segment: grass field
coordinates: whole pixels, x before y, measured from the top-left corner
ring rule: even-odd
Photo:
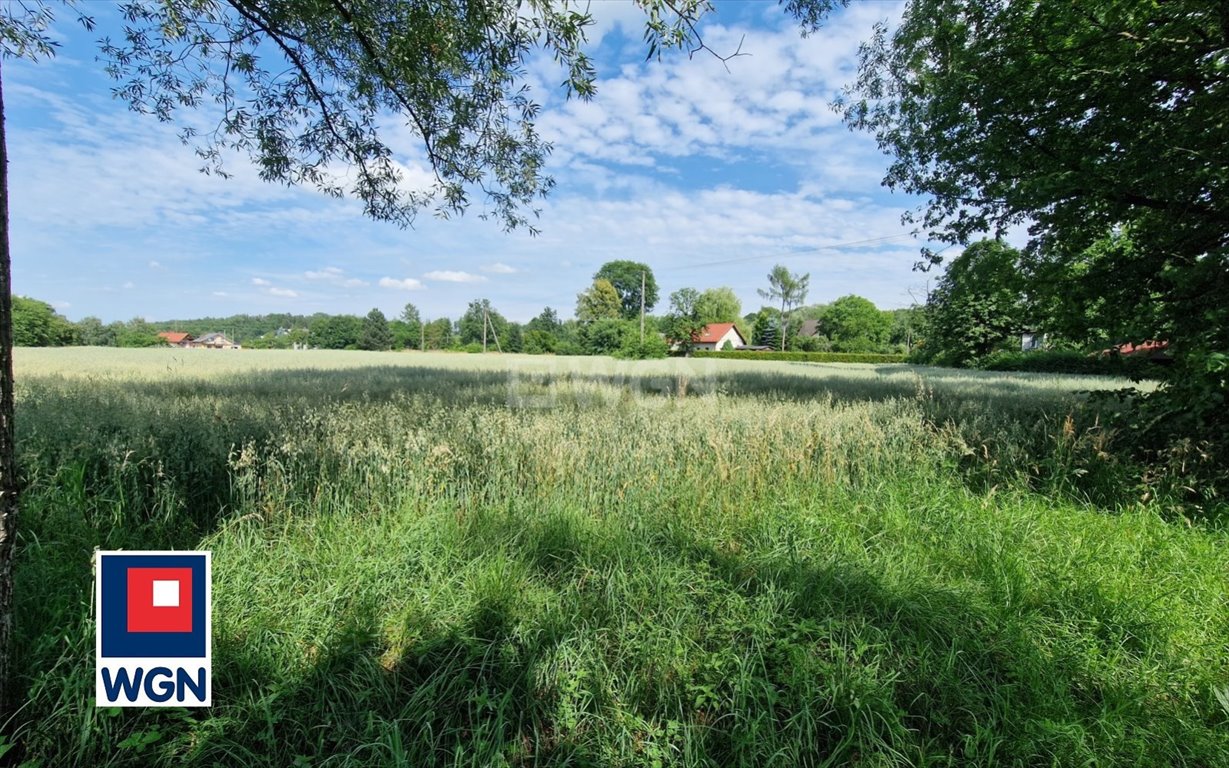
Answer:
[[[34,765],[609,766],[1229,765],[1229,533],[1209,521],[1188,523],[1114,454],[1114,436],[1082,405],[1084,390],[1127,386],[1121,381],[915,368],[717,361],[644,362],[438,354],[18,349],[18,439],[24,482],[18,572],[18,664],[25,703],[0,742]],[[95,709],[90,555],[94,549],[208,548],[214,552],[214,708],[207,710]]]

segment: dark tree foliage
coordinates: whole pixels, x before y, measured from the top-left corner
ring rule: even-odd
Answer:
[[[627,321],[619,319],[602,319],[582,324],[579,329],[578,340],[583,354],[594,355],[612,355],[621,349],[631,337],[632,331],[631,324]]]
[[[45,302],[25,297],[16,296],[12,298],[13,328],[13,342],[15,346],[63,346],[73,344],[75,340],[74,325],[57,313],[53,307]]]
[[[1129,342],[1134,343],[1155,338],[1164,326],[1163,299],[1154,284],[1142,283],[1135,287],[1141,295],[1131,302],[1116,301],[1104,291],[1101,276],[1114,269],[1114,263],[1135,263],[1141,259],[1128,230],[1119,230],[1095,242],[1082,252],[1063,259],[1032,259],[1024,255],[1023,266],[1026,276],[1031,313],[1036,319],[1036,326],[1063,343],[1082,349],[1093,351]]]
[[[398,318],[390,322],[390,328],[393,332],[395,348],[419,348],[423,342],[423,328],[421,316],[416,306],[407,302]]]
[[[563,326],[558,317],[557,313],[550,307],[545,307],[541,313],[532,319],[524,326],[522,341],[522,351],[531,354],[543,354],[554,353],[558,349],[563,330]]]
[[[559,339],[553,334],[539,330],[526,329],[523,335],[522,351],[528,354],[550,354],[556,352],[559,345]]]
[[[424,324],[425,347],[429,350],[436,350],[447,349],[453,345],[454,339],[454,329],[452,321],[447,318],[440,318]]]
[[[890,34],[885,27],[863,48],[857,81],[841,101],[848,124],[874,133],[881,147],[894,157],[885,184],[929,199],[915,218],[931,240],[959,244],[1024,223],[1030,226],[1028,257],[1039,273],[1047,263],[1090,284],[1096,297],[1119,314],[1148,319],[1153,328],[1128,330],[1170,341],[1178,356],[1172,377],[1149,406],[1154,411],[1141,426],[1152,435],[1183,434],[1223,440],[1229,426],[1229,256],[1229,6],[1197,0],[1027,3],[1002,0],[911,0],[900,28]],[[1089,248],[1119,228],[1128,229],[1133,247],[1088,259]]]
[[[508,351],[506,345],[509,323],[499,312],[495,310],[488,299],[470,301],[465,313],[458,322],[459,343],[463,345],[472,344],[482,344],[485,338],[488,348],[495,350],[497,337],[501,350]],[[484,333],[484,313],[488,323]]]
[[[103,324],[99,318],[92,316],[87,316],[76,323],[74,335],[76,343],[83,346],[116,346],[116,333],[114,328]]]
[[[930,297],[926,310],[928,331],[925,349],[928,361],[949,365],[968,366],[994,351],[1018,348],[1019,334],[1028,329],[1023,278],[1019,268],[1021,252],[1000,241],[983,240],[971,245],[952,261]]]
[[[309,331],[308,343],[314,347],[325,349],[353,349],[358,347],[359,340],[364,330],[364,319],[351,315],[325,315],[319,317],[312,322]]]
[[[911,352],[913,348],[922,338],[926,328],[924,315],[925,311],[924,307],[915,306],[907,308],[889,311],[891,318],[891,325],[889,333],[889,343],[899,349],[903,348],[905,352]]]
[[[670,310],[661,321],[661,330],[677,349],[685,354],[690,353],[707,324],[701,316],[701,293],[692,288],[682,288],[672,293],[669,298]]]
[[[643,281],[644,309],[647,313],[652,310],[658,299],[658,287],[652,271],[646,264],[627,260],[617,260],[605,263],[594,276],[594,280],[606,280],[612,284],[619,296],[622,318],[627,319],[634,319],[639,317],[641,310],[641,290]]]
[[[365,350],[378,351],[388,350],[392,348],[394,339],[386,317],[378,308],[373,308],[363,319],[361,333],[358,340],[358,347]]]
[[[553,335],[557,335],[562,329],[562,325],[556,312],[551,307],[545,307],[541,313],[526,324],[526,331],[540,331]]]
[[[856,353],[885,352],[892,325],[892,319],[880,310],[868,299],[853,294],[835,300],[826,310],[822,324],[825,335],[830,339],[834,351]]]
[[[755,314],[752,323],[752,338],[751,343],[756,346],[779,347],[781,343],[781,333],[780,312],[770,307],[765,307]]]

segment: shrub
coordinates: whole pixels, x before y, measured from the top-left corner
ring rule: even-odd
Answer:
[[[825,335],[816,335],[814,336],[796,336],[791,345],[792,350],[806,352],[832,352],[832,346],[831,342]]]
[[[648,333],[642,342],[637,335],[625,338],[623,345],[615,352],[614,357],[626,359],[654,359],[663,358],[668,355],[668,347],[664,339],[658,333]]]
[[[974,367],[991,371],[1008,371],[1042,373],[1120,376],[1135,378],[1155,378],[1160,376],[1164,365],[1145,357],[1126,357],[1118,355],[1091,355],[1076,351],[1038,351],[1018,352],[998,352],[981,359]]]
[[[540,330],[529,330],[524,335],[522,347],[523,352],[529,354],[550,354],[556,352],[559,345],[559,340],[552,334],[548,332]]]
[[[584,354],[599,355],[614,354],[623,347],[630,334],[630,326],[625,320],[603,319],[583,324],[580,329],[579,336],[579,341]]]

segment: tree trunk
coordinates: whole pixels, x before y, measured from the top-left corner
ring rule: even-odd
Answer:
[[[13,620],[13,565],[17,516],[17,485],[13,420],[14,413],[12,311],[8,202],[8,163],[5,136],[2,76],[0,76],[0,722],[15,706],[11,660]]]

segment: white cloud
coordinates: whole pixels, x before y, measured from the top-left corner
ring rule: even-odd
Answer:
[[[294,298],[299,296],[298,292],[288,289],[274,287],[268,289],[268,293],[273,296]]]
[[[155,260],[148,261],[149,268],[157,270],[158,269],[162,269],[163,265],[159,262]]]
[[[131,281],[126,281],[126,282],[122,284],[122,288],[126,289],[130,289],[135,287],[135,284]]]
[[[256,286],[266,287],[271,285],[271,282],[267,280],[262,278],[257,277],[252,279],[252,284]]]
[[[380,286],[386,288],[405,290],[420,290],[425,287],[423,283],[417,279],[411,278],[398,279],[390,277],[382,277],[379,281]]]
[[[831,18],[820,33],[802,38],[796,26],[778,11],[767,26],[724,26],[721,10],[706,19],[700,30],[705,44],[719,55],[739,51],[746,54],[724,62],[704,52],[691,56],[670,52],[660,60],[628,63],[598,79],[596,96],[590,101],[575,100],[550,104],[538,122],[542,135],[555,144],[551,167],[559,175],[571,175],[574,164],[602,162],[672,171],[671,164],[682,158],[708,157],[721,161],[756,162],[765,158],[806,171],[808,176],[826,178],[834,161],[838,173],[848,177],[851,154],[859,166],[869,166],[873,184],[877,184],[885,165],[870,136],[849,133],[829,105],[856,76],[858,48],[878,21],[900,18],[902,3],[859,3]]]
[[[344,270],[336,267],[326,267],[322,269],[314,271],[309,270],[304,273],[304,277],[310,280],[327,282],[347,288],[362,287],[369,285],[367,281],[358,278],[346,277]]]
[[[512,274],[519,271],[515,268],[501,262],[498,262],[482,267],[482,270],[489,273],[500,274]]]
[[[304,273],[305,277],[312,280],[334,280],[339,278],[345,273],[340,268],[332,267],[326,267],[321,270],[315,271],[308,271]]]
[[[484,282],[488,279],[483,276],[470,273],[464,271],[444,270],[435,270],[423,274],[424,279],[445,282],[468,283]]]
[[[230,296],[229,292],[221,291],[213,291],[212,294],[213,296],[225,298]]]
[[[71,63],[52,60],[30,69],[24,81],[12,81],[21,75],[6,73],[6,91],[20,107],[44,115],[40,124],[24,133],[11,158],[16,194],[12,200],[24,219],[49,226],[65,220],[65,211],[78,211],[73,227],[153,228],[167,226],[187,231],[210,225],[216,235],[238,228],[227,218],[237,214],[256,221],[239,221],[238,226],[277,227],[276,219],[296,210],[272,207],[287,204],[318,208],[312,192],[262,182],[255,167],[237,154],[227,158],[229,179],[199,173],[200,161],[191,147],[180,143],[174,127],[114,108],[110,100],[86,90],[74,93],[44,85]],[[73,195],[68,195],[44,169],[61,166],[90,168],[90,173],[79,176]],[[315,222],[329,214],[314,210]],[[142,168],[140,181],[130,170]]]

